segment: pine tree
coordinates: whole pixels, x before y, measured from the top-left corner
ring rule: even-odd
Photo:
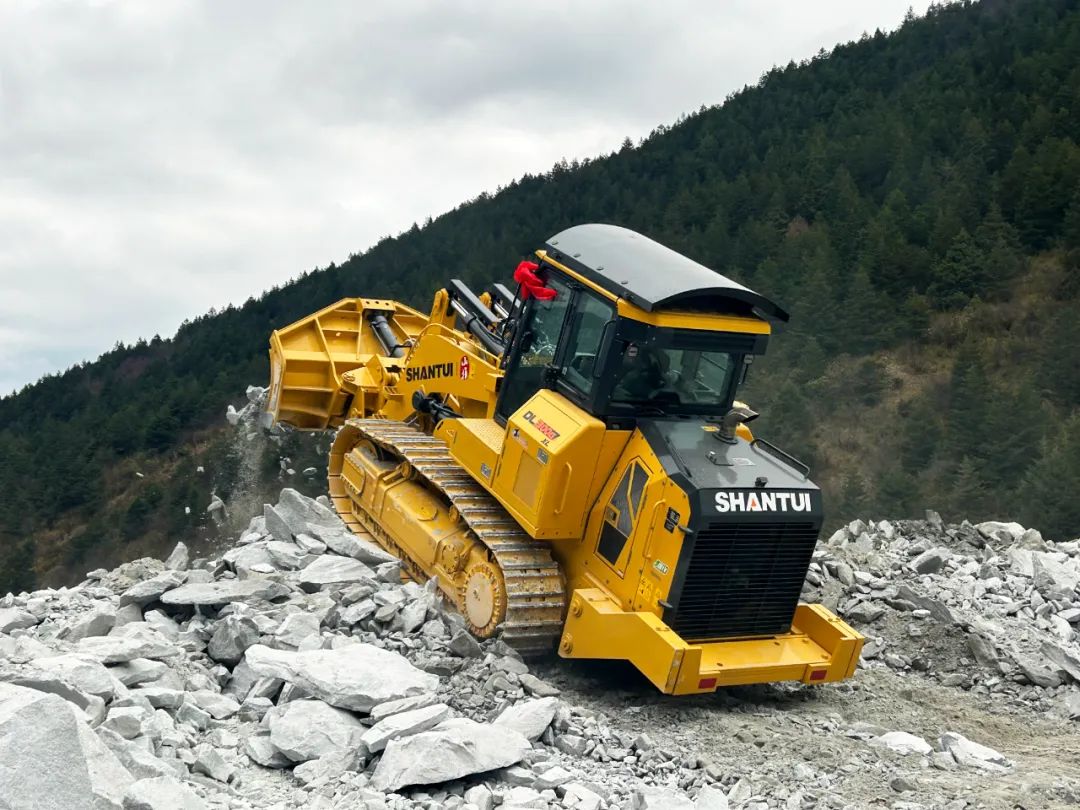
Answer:
[[[1053,539],[1068,540],[1080,536],[1080,498],[1076,497],[1080,489],[1080,413],[1076,413],[1068,420],[1057,435],[1043,445],[1041,455],[1024,478],[1020,493],[1018,518],[1024,525],[1040,529],[1044,534]]]
[[[962,227],[952,242],[944,258],[933,267],[933,280],[930,286],[929,294],[938,306],[944,309],[956,308],[963,305],[982,289],[985,282],[986,264],[985,257],[968,231]]]

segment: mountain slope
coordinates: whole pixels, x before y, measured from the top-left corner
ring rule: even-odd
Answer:
[[[266,378],[265,345],[270,330],[345,295],[397,297],[426,310],[434,290],[452,276],[476,283],[507,277],[516,260],[563,227],[582,221],[609,221],[635,228],[788,304],[794,323],[755,370],[747,397],[764,412],[758,431],[812,462],[837,519],[873,504],[875,513],[902,516],[926,504],[969,515],[1013,512],[1052,535],[1080,532],[1080,505],[1053,496],[1080,486],[1080,379],[1073,360],[1080,336],[1080,10],[1069,0],[938,6],[888,36],[879,32],[802,64],[773,69],[752,87],[600,160],[557,165],[544,177],[528,177],[359,254],[244,304],[185,324],[173,339],[117,348],[96,361],[43,380],[0,402],[0,588],[26,586],[37,575],[121,551],[124,544],[186,537],[201,524],[211,488],[227,499],[236,482],[237,459],[215,423],[227,401],[241,399],[244,386]],[[197,465],[224,458],[201,476]]]

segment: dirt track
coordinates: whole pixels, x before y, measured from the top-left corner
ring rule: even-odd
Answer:
[[[911,807],[1059,808],[1080,806],[1080,734],[1077,723],[1037,713],[1019,702],[944,686],[921,674],[898,674],[882,666],[861,669],[850,684],[820,687],[746,687],[729,689],[712,696],[678,698],[661,695],[631,671],[618,665],[551,660],[535,666],[539,674],[562,688],[567,702],[604,713],[613,727],[632,733],[646,732],[663,748],[711,763],[728,787],[743,778],[754,788],[747,807],[759,801],[770,807]],[[999,774],[964,768],[940,771],[915,754],[903,756],[870,744],[867,738],[889,730],[908,731],[934,744],[941,733],[952,730],[1001,752],[1016,763],[1011,773]],[[915,789],[898,790],[891,785],[900,776]]]

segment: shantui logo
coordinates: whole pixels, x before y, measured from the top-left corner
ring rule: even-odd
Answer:
[[[731,512],[811,512],[811,498],[809,492],[725,492],[716,492],[715,503],[717,511],[722,513]]]
[[[465,380],[469,378],[470,372],[470,362],[467,355],[462,355],[462,356],[459,362],[459,379]]]

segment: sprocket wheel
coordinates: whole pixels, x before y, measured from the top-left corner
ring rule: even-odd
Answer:
[[[505,617],[507,601],[504,581],[501,573],[495,565],[485,561],[471,564],[465,572],[464,584],[459,591],[459,610],[468,622],[470,632],[478,638],[487,638],[492,636]]]

